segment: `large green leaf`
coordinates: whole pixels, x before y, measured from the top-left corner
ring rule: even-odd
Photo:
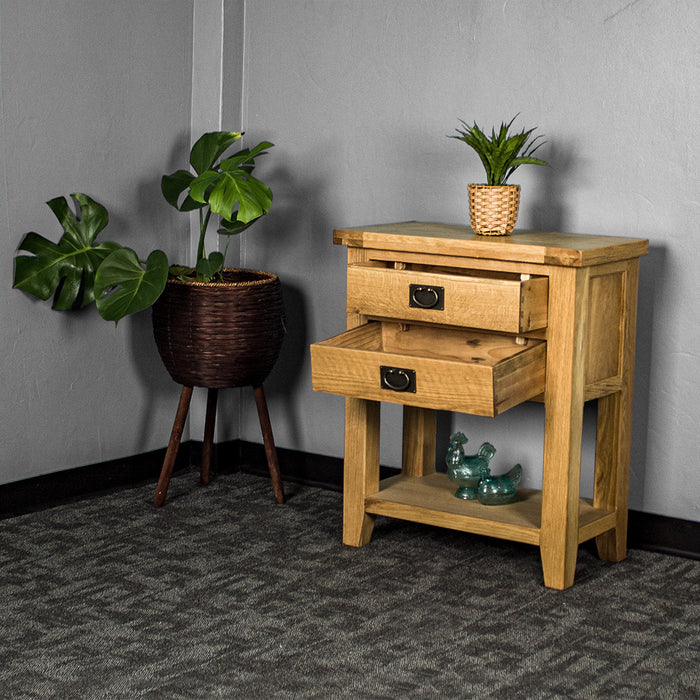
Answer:
[[[226,219],[231,220],[234,212],[238,206],[237,220],[244,223],[250,222],[258,218],[268,211],[271,205],[272,197],[269,188],[244,170],[240,168],[232,172],[222,172],[215,184],[209,196],[209,203],[212,211]]]
[[[190,163],[197,174],[201,174],[207,170],[212,169],[217,159],[236,141],[242,137],[243,132],[209,132],[202,135],[191,149],[190,158]]]
[[[179,170],[170,175],[164,175],[161,180],[161,190],[167,202],[181,211],[191,211],[203,207],[205,203],[200,203],[193,200],[188,194],[180,205],[179,201],[181,196],[189,187],[195,176],[187,171],[183,170]]]
[[[54,294],[53,309],[70,309],[77,305],[86,306],[95,300],[94,287],[95,274],[105,258],[120,246],[109,242],[93,245],[94,240],[108,222],[108,214],[104,207],[83,193],[71,194],[79,206],[79,217],[73,213],[64,197],[55,198],[47,202],[64,229],[64,233],[57,245],[38,234],[30,231],[20,243],[19,250],[33,255],[18,255],[15,260],[15,271],[13,287],[23,290],[45,301]]]
[[[266,153],[268,148],[273,146],[272,142],[263,141],[252,149],[243,149],[232,156],[222,161],[220,165],[221,169],[231,171],[239,167],[247,166],[243,169],[251,173],[254,166],[255,158]]]
[[[149,256],[144,268],[134,251],[128,248],[122,248],[110,254],[98,269],[95,281],[95,289],[97,308],[103,318],[117,322],[126,315],[140,311],[152,305],[161,295],[167,282],[169,265],[166,254],[159,250],[153,251]]]
[[[189,196],[201,206],[209,205],[209,194],[219,178],[221,174],[215,170],[207,170],[196,177],[192,180],[189,186]]]
[[[217,233],[229,236],[241,233],[251,226],[257,219],[244,223],[233,218],[233,220],[229,220],[222,218],[220,222],[220,228],[217,229]],[[237,215],[237,211],[233,213]]]
[[[251,175],[245,167],[239,167],[232,170],[227,170],[218,172],[213,170],[206,171],[193,180],[190,186],[190,196],[196,201],[209,204],[211,211],[230,221],[235,218],[242,223],[247,223],[258,218],[268,211],[271,205],[272,196],[268,187]]]

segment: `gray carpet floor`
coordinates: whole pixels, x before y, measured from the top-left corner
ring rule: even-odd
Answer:
[[[268,480],[240,473],[216,477],[208,487],[200,487],[192,471],[175,477],[164,509],[152,508],[153,485],[131,488],[0,522],[0,698],[575,698],[700,698],[700,561],[634,550],[619,564],[603,564],[588,547],[580,549],[575,587],[561,593],[543,588],[537,548],[380,518],[370,545],[357,549],[341,545],[341,494],[287,483],[287,504],[275,505]]]

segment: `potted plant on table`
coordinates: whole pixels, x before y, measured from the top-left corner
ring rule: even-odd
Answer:
[[[79,206],[79,215],[74,214],[63,196],[47,202],[65,231],[58,245],[33,232],[25,236],[18,249],[31,255],[16,256],[14,286],[47,301],[53,295],[53,309],[70,309],[95,303],[102,318],[117,322],[125,316],[152,306],[155,340],[167,370],[183,389],[154,503],[163,504],[194,386],[208,388],[207,411],[201,473],[202,483],[208,483],[218,388],[253,385],[276,501],[285,500],[262,383],[276,362],[285,333],[280,282],[276,275],[259,271],[224,268],[225,252],[205,253],[205,239],[212,214],[221,217],[218,233],[229,237],[242,232],[270,210],[272,197],[269,187],[252,175],[256,159],[274,145],[266,141],[224,158],[230,146],[242,136],[241,132],[207,132],[195,143],[190,152],[190,170],[179,170],[162,178],[161,187],[165,200],[182,212],[199,211],[200,232],[195,266],[170,265],[164,252],[154,249],[144,261],[131,249],[114,242],[94,243],[109,221],[106,208],[83,193],[71,195]]]
[[[508,124],[502,123],[498,133],[492,128],[490,139],[475,122],[472,126],[460,119],[463,129],[456,129],[458,135],[448,136],[462,141],[476,151],[485,169],[487,180],[485,184],[469,184],[468,188],[471,226],[476,233],[482,235],[508,235],[513,231],[518,215],[520,196],[520,185],[506,185],[509,178],[518,167],[525,164],[548,165],[545,161],[532,156],[544,142],[540,140],[542,136],[532,137],[535,128],[509,135],[510,128],[517,115]]]

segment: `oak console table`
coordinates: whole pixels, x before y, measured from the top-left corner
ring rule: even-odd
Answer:
[[[578,545],[595,537],[600,558],[617,562],[626,556],[627,508],[638,264],[649,243],[642,239],[518,231],[506,237],[480,237],[464,226],[412,222],[336,230],[333,242],[347,246],[347,332],[311,346],[313,389],[346,396],[343,542],[357,547],[369,543],[376,514],[537,545],[540,549],[545,586],[561,590],[573,585]],[[454,498],[455,485],[435,469],[437,409],[493,416],[527,400],[544,400],[544,457],[542,491],[520,489],[516,503],[490,506]],[[379,482],[379,408],[382,401],[404,404],[402,473]],[[594,499],[579,498],[581,440],[584,401],[598,400]]]

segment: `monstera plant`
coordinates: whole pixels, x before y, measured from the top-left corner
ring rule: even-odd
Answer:
[[[114,242],[97,242],[97,237],[109,223],[106,208],[85,194],[72,194],[78,210],[74,213],[63,196],[47,202],[65,231],[57,244],[34,232],[25,234],[15,260],[14,286],[47,301],[52,295],[54,309],[74,309],[95,303],[102,317],[117,322],[127,315],[153,306],[153,337],[170,376],[183,387],[180,402],[154,500],[158,507],[164,502],[194,386],[209,390],[201,466],[201,483],[208,483],[218,388],[253,386],[276,500],[284,502],[283,487],[262,383],[276,362],[285,332],[281,285],[277,275],[261,271],[224,268],[225,252],[205,253],[205,238],[212,215],[220,217],[218,233],[228,237],[242,232],[269,210],[272,199],[270,189],[253,175],[255,160],[274,144],[264,141],[225,158],[229,147],[243,135],[239,132],[207,132],[195,143],[190,152],[189,170],[182,169],[161,178],[161,189],[166,201],[181,212],[199,211],[199,239],[194,266],[170,265],[164,251],[155,250],[142,260],[134,250]]]
[[[154,249],[144,261],[132,249],[111,241],[97,242],[97,237],[108,224],[108,214],[104,206],[82,193],[70,195],[78,206],[74,214],[64,196],[47,202],[65,232],[57,244],[34,232],[27,233],[18,247],[23,254],[16,256],[14,286],[46,301],[53,296],[53,308],[63,310],[86,306],[94,302],[103,318],[117,322],[125,316],[151,307],[162,294],[169,278],[192,279],[202,282],[215,282],[222,278],[225,254],[215,250],[208,257],[205,250],[205,237],[212,215],[220,216],[219,234],[229,236],[242,232],[270,209],[272,198],[269,188],[252,175],[256,158],[274,145],[265,140],[251,149],[244,149],[226,158],[222,158],[231,145],[242,137],[242,132],[210,132],[204,134],[191,148],[190,165],[193,171],[179,170],[162,178],[161,188],[166,201],[182,212],[199,210],[200,232],[196,259],[193,267],[170,265],[164,252]]]

